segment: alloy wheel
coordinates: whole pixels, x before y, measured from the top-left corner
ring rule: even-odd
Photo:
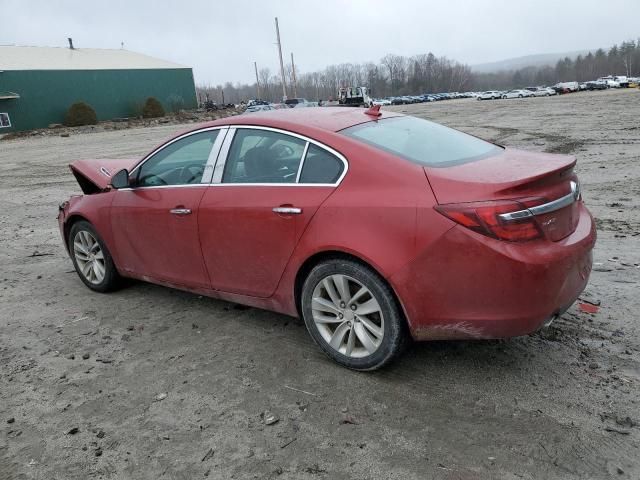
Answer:
[[[79,269],[86,280],[93,284],[99,284],[103,282],[106,270],[104,253],[95,237],[89,232],[85,230],[79,230],[75,236],[73,243],[74,256]]]
[[[384,336],[384,318],[380,304],[371,291],[361,283],[353,278],[342,274],[333,274],[322,279],[316,286],[313,292],[311,309],[314,323],[319,333],[331,348],[347,357],[360,358],[373,354],[381,344]]]

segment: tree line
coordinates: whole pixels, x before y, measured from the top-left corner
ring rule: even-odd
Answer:
[[[572,58],[566,57],[558,61],[555,66],[530,66],[514,70],[485,73],[473,72],[469,65],[444,57],[436,57],[432,52],[408,57],[388,53],[377,63],[346,63],[329,66],[322,70],[313,72],[295,72],[296,83],[294,88],[294,74],[291,64],[285,65],[285,81],[288,98],[301,97],[310,100],[327,100],[335,97],[340,86],[367,86],[374,97],[380,97],[442,92],[521,88],[528,86],[549,85],[566,81],[587,81],[611,74],[616,75],[640,76],[640,39],[636,41],[626,41],[607,50],[602,49]],[[208,98],[218,103],[237,103],[258,97],[273,102],[279,102],[282,98],[281,76],[267,68],[258,71],[258,84],[244,84],[227,82],[223,85],[198,85],[197,90],[199,100],[203,101]]]

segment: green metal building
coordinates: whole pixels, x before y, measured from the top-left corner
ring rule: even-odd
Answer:
[[[93,106],[99,120],[106,120],[140,115],[145,99],[153,96],[161,102],[166,111],[195,108],[197,103],[192,69],[187,67],[125,50],[72,48],[70,41],[70,48],[9,46],[0,46],[0,134],[45,127],[51,124],[63,122],[66,111],[73,103],[81,101]]]

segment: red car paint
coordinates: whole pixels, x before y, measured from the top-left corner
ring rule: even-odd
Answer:
[[[383,111],[379,118],[355,108],[315,108],[267,112],[222,119],[195,128],[241,125],[267,126],[309,137],[341,153],[348,160],[348,171],[338,187],[220,185],[191,188],[134,189],[111,190],[109,177],[122,168],[132,168],[141,160],[102,160],[75,162],[70,167],[87,195],[73,197],[60,208],[59,223],[65,242],[71,222],[82,217],[92,223],[102,237],[122,275],[287,314],[298,316],[296,293],[307,264],[325,253],[340,252],[367,263],[385,278],[395,292],[415,339],[496,338],[527,334],[537,330],[545,321],[569,307],[586,286],[591,268],[591,252],[596,238],[594,222],[581,199],[564,208],[537,218],[541,236],[526,242],[503,241],[468,229],[436,210],[452,204],[530,198],[533,205],[554,200],[570,192],[570,181],[576,181],[573,157],[519,151],[508,148],[497,155],[462,165],[434,168],[421,166],[341,134],[340,130],[366,122],[373,122],[401,115]],[[272,207],[295,206],[303,209],[301,215],[274,214]],[[167,215],[172,208],[189,208],[194,213],[186,218]]]

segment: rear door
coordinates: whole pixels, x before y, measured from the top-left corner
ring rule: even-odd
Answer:
[[[119,267],[136,275],[192,287],[209,287],[209,280],[203,261],[198,234],[198,209],[202,198],[211,180],[215,161],[226,130],[222,128],[202,130],[185,135],[166,144],[151,155],[136,169],[130,174],[132,188],[116,190],[111,213],[112,230],[118,255]]]
[[[200,239],[204,260],[213,288],[222,291],[260,297],[268,297],[274,292],[300,236],[321,204],[332,192],[346,172],[346,160],[335,152],[298,135],[264,127],[239,127],[230,129],[222,149],[214,175],[214,182],[204,195],[199,210]]]

